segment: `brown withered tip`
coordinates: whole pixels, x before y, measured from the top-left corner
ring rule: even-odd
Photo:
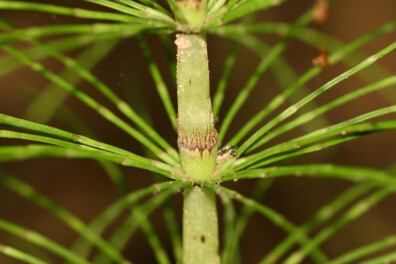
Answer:
[[[319,67],[325,68],[329,67],[328,58],[326,51],[323,49],[319,49],[319,56],[316,57],[312,59],[312,64],[316,66],[321,66]]]
[[[329,6],[327,0],[316,0],[313,9],[313,17],[316,24],[321,25],[325,23],[328,19],[329,15]]]

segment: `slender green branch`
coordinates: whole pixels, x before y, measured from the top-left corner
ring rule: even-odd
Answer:
[[[68,148],[63,147],[42,145],[28,144],[30,145],[16,146],[8,146],[0,147],[0,163],[27,160],[37,158],[49,157],[72,158],[86,159],[105,160],[125,166],[129,166],[144,169],[155,172],[170,178],[179,179],[180,176],[172,172],[173,170],[166,166],[160,164],[146,163],[123,156],[107,152]]]
[[[234,206],[230,198],[223,194],[218,195],[220,196],[221,201],[224,208],[224,214],[223,219],[224,224],[223,245],[224,243],[223,248],[221,256],[221,259],[222,263],[227,263],[230,261],[227,257],[229,253],[232,249],[233,242],[235,239],[236,233],[235,235],[236,219],[236,214]]]
[[[212,183],[207,182],[203,185],[214,191],[218,194],[223,193],[231,198],[236,200],[246,205],[255,209],[259,213],[263,215],[269,219],[274,224],[279,227],[286,232],[290,234],[294,232],[299,232],[298,241],[302,246],[308,245],[310,242],[309,238],[303,233],[298,231],[298,227],[294,225],[283,216],[275,211],[264,205],[260,204],[254,200],[245,197],[239,193],[230,189],[223,187],[217,185]],[[318,248],[315,248],[313,252],[320,255],[324,258],[326,258],[324,253]]]
[[[355,139],[356,139],[369,134],[379,132],[377,129],[372,130],[372,129],[365,130],[364,132],[360,132],[360,127],[358,132],[353,132],[349,134],[344,136],[340,136],[330,139],[328,139],[323,142],[319,143],[315,143],[311,145],[305,146],[301,146],[295,147],[295,150],[292,150],[282,153],[266,158],[264,158],[260,161],[249,167],[250,168],[257,168],[283,160],[302,155],[318,151],[322,151],[324,149]]]
[[[255,209],[244,204],[240,211],[235,223],[235,227],[233,239],[227,242],[230,243],[229,248],[224,248],[222,258],[223,263],[227,263],[232,260],[238,257],[238,251],[240,240],[251,216],[255,213]],[[256,183],[251,193],[250,198],[256,201],[260,200],[265,194],[272,185],[273,181],[267,179],[265,180],[261,180]]]
[[[56,51],[56,50],[42,42],[39,42],[35,40],[32,40],[33,42],[42,46],[46,47],[48,52],[54,57],[61,61],[66,66],[71,69],[85,80],[91,84],[97,89],[112,102],[116,105],[119,110],[145,132],[158,144],[166,151],[177,161],[179,158],[178,153],[149,125],[124,101],[117,96],[112,90],[89,71],[83,67],[75,60],[63,54]]]
[[[153,29],[153,27],[148,23],[143,25],[131,24],[112,24],[96,23],[94,24],[64,25],[58,25],[35,27],[24,29],[15,30],[9,33],[0,34],[0,40],[2,43],[6,42],[10,42],[19,40],[35,38],[39,38],[47,36],[51,36],[71,34],[95,34],[116,33],[121,36],[125,35],[136,34],[144,30]]]
[[[55,118],[64,124],[71,128],[71,130],[75,131],[79,133],[84,134],[94,139],[98,137],[87,127],[84,121],[80,119],[78,115],[76,114],[69,108],[64,105],[62,105],[55,114]],[[126,181],[126,177],[124,173],[121,169],[118,164],[115,164],[111,162],[102,160],[98,160],[98,162],[112,181],[122,193],[126,193],[130,191],[130,187],[128,182]],[[42,106],[45,107],[45,105]]]
[[[157,164],[156,166],[163,167],[160,162],[153,160],[148,159],[135,154],[123,149],[115,147],[111,145],[94,140],[86,137],[48,126],[25,120],[16,118],[2,114],[0,114],[0,126],[10,127],[44,135],[48,135],[54,138],[85,145],[94,149],[101,150],[107,152],[125,156],[132,161],[135,160],[142,163],[151,164]]]
[[[244,16],[251,13],[257,12],[261,10],[276,6],[286,1],[287,0],[251,0],[247,1],[245,0],[241,0],[240,3],[233,8],[228,12],[225,15],[223,19],[224,22],[229,22]]]
[[[372,188],[367,185],[355,185],[342,193],[329,203],[325,205],[316,212],[309,220],[299,227],[300,231],[308,234],[318,226],[323,223],[327,221],[333,217],[347,206],[352,202],[359,197],[368,193]],[[259,262],[261,264],[266,264],[275,263],[297,242],[296,239],[299,235],[298,232],[294,232],[285,238],[282,242],[278,243],[276,247]],[[319,263],[327,262],[330,260],[325,260],[321,259]]]
[[[209,0],[208,5],[208,15],[215,14],[218,10],[222,8],[226,2],[226,0]]]
[[[85,125],[84,121],[80,119],[78,115],[76,114],[69,108],[64,105],[62,105],[55,114],[55,118],[75,131],[88,136],[92,138],[97,138],[97,136]],[[118,164],[115,164],[111,162],[102,160],[98,160],[98,162],[110,179],[117,187],[122,193],[126,193],[130,191],[130,187],[128,182],[126,181],[126,177],[124,173],[121,169]],[[45,107],[45,104],[42,106]]]
[[[54,113],[65,97],[60,93],[55,85],[50,85],[41,96],[31,103],[26,113],[33,115],[28,119],[36,119],[36,121],[39,117],[41,122],[46,122]],[[93,66],[115,46],[118,41],[99,43],[81,54],[77,60],[83,63],[83,66],[89,68]],[[109,176],[121,190],[127,190],[127,185],[125,181],[125,177],[119,168],[114,164],[100,159],[99,162]],[[70,77],[74,82],[68,81],[72,84],[80,79],[76,75],[72,75],[72,71],[68,69],[64,71],[65,78]],[[6,21],[2,20],[2,28],[9,30],[14,27]],[[76,116],[68,119],[68,122],[77,120]],[[81,40],[73,38],[77,43],[84,44]],[[53,49],[57,50],[61,43],[57,43]],[[53,90],[57,90],[56,96],[53,94]],[[78,129],[80,129],[84,126],[78,125]],[[44,111],[40,110],[44,107]],[[92,134],[89,130],[88,134]],[[4,67],[8,69],[11,67]],[[33,54],[37,54],[35,51]]]
[[[110,257],[117,263],[131,263],[122,257],[119,252],[116,251],[103,239],[90,230],[86,225],[75,216],[70,213],[64,209],[48,198],[37,191],[31,186],[24,183],[17,179],[6,174],[0,172],[0,184],[34,203],[43,208],[51,212],[55,216],[62,220],[66,225],[91,242],[96,245],[99,249],[105,253]]]
[[[298,117],[297,118],[274,130],[269,134],[266,135],[255,144],[255,148],[266,143],[270,140],[296,127],[306,123],[312,120],[318,116],[359,97],[378,90],[386,88],[390,86],[395,86],[396,82],[396,76],[392,76],[376,83],[372,84],[351,92],[327,104],[317,108],[314,110]]]
[[[174,21],[173,21],[171,16],[168,11],[164,9],[159,5],[155,3],[153,3],[152,7],[156,7],[155,9],[138,3],[134,1],[122,0],[113,0],[126,6],[136,10],[139,12],[141,12],[141,16],[148,19],[155,19],[161,21],[166,21],[173,24]]]
[[[70,261],[77,264],[89,264],[89,262],[77,255],[72,251],[49,239],[36,232],[22,227],[4,219],[0,218],[0,229],[1,229],[25,240],[48,250],[53,253],[62,257],[66,260]]]
[[[54,116],[68,96],[68,93],[51,82],[33,100],[31,100],[25,111],[24,115],[26,119],[41,123],[46,123]],[[79,54],[79,55],[75,60],[81,69],[82,66],[86,71],[90,71],[93,68],[105,57],[110,53],[119,42],[118,40],[111,40],[113,41],[100,42],[88,48]],[[82,76],[72,69],[67,67],[58,75],[63,79],[73,86],[78,87],[78,85],[82,80]],[[55,50],[57,49],[51,42],[50,46]],[[43,50],[47,51],[46,47],[42,46]]]
[[[166,201],[162,209],[163,211],[163,217],[165,221],[172,245],[174,258],[176,264],[182,264],[183,257],[182,244],[181,234],[180,232],[176,214],[174,209],[171,204],[169,200],[167,201]]]
[[[311,12],[306,12],[297,20],[291,29],[288,35],[276,44],[267,55],[262,59],[254,72],[245,85],[239,93],[236,98],[224,119],[219,132],[219,141],[222,142],[229,127],[234,118],[244,104],[248,98],[251,92],[256,86],[260,78],[263,74],[268,68],[280,55],[286,48],[290,40],[294,35],[298,28],[302,27],[310,22],[312,18]]]
[[[389,262],[394,262],[396,259],[396,253],[394,252],[387,254],[377,257],[371,259],[360,263],[361,264],[381,264]]]
[[[39,152],[24,155],[18,152],[25,147],[23,146],[10,147],[8,150],[10,157],[5,157],[6,162],[14,159],[19,160],[30,158],[46,156],[58,156],[69,158],[77,157],[78,158],[90,158],[102,160],[106,160],[119,163],[125,166],[130,166],[145,169],[167,175],[172,172],[172,168],[166,165],[164,166],[160,163],[147,159],[135,159],[134,156],[116,153],[100,150],[96,148],[80,144],[73,142],[69,142],[44,136],[40,136],[23,133],[4,130],[0,130],[0,138],[9,138],[27,140],[44,143],[64,147],[64,149],[49,148],[45,148],[45,145],[42,145],[42,148],[35,148]],[[5,151],[7,147],[3,147],[2,151]],[[156,168],[152,165],[157,164]]]
[[[353,68],[341,74],[325,84],[297,103],[289,107],[280,114],[270,121],[256,132],[247,140],[244,143],[238,150],[238,155],[242,154],[253,144],[262,136],[272,128],[279,123],[292,115],[299,109],[303,106],[311,101],[318,96],[331,88],[340,82],[348,78],[358,72],[369,66],[385,55],[393,51],[396,47],[396,41],[390,45],[377,53],[371,56]]]
[[[236,59],[237,54],[239,47],[236,43],[233,43],[224,63],[223,70],[214,95],[213,98],[213,114],[214,116],[218,116],[224,99],[225,90],[227,86],[228,80],[229,78],[234,65],[235,65]]]
[[[226,23],[244,16],[276,5],[287,0],[268,0],[264,1],[260,0],[252,0],[248,1],[240,0],[229,0],[224,6],[223,4],[220,9],[220,3],[216,6],[214,3],[210,3],[211,5],[211,9],[209,13],[210,15],[210,20],[205,26],[204,30],[209,30],[218,26],[224,23]],[[218,2],[223,2],[222,0]]]
[[[19,139],[32,141],[50,144],[52,145],[61,146],[66,148],[77,149],[82,149],[97,152],[98,152],[99,155],[98,149],[90,146],[80,144],[75,142],[71,142],[57,139],[49,137],[43,136],[34,135],[30,134],[11,131],[5,130],[0,130],[0,138],[6,138]]]
[[[169,264],[171,263],[165,249],[163,247],[159,238],[155,232],[154,229],[149,221],[143,221],[140,219],[141,223],[141,228],[143,232],[144,232],[154,254],[159,264]],[[140,218],[139,214],[138,220]]]
[[[255,114],[255,116],[244,125],[240,132],[236,134],[229,144],[236,144],[242,137],[248,133],[260,122],[273,111],[279,107],[288,97],[300,89],[302,85],[303,85],[322,71],[322,67],[315,66],[310,69],[297,80],[294,84],[290,86],[279,95],[277,96],[261,110]],[[396,22],[392,22],[386,24],[371,32],[340,48],[340,49],[329,55],[328,59],[328,63],[332,65],[345,58],[351,52],[362,46],[364,44],[383,35],[393,31],[396,29]],[[231,37],[233,39],[238,41],[252,49],[256,49],[256,47],[250,45],[254,44],[248,36],[243,35],[243,38],[240,34],[245,31],[244,26],[230,26],[222,27],[215,31],[215,32],[225,36]],[[288,30],[282,34],[286,37],[290,35],[289,31],[293,29],[293,25],[281,30]],[[300,31],[303,29],[298,27],[297,32],[294,36],[301,36]],[[259,49],[262,49],[264,45],[260,45]],[[363,74],[364,71],[360,71],[359,74]],[[240,36],[239,38],[235,38],[235,36]]]
[[[166,14],[156,10],[149,7],[144,6],[137,3],[134,4],[134,8],[132,8],[129,1],[129,5],[125,5],[125,1],[116,0],[116,2],[122,2],[122,4],[116,3],[114,1],[104,0],[83,0],[97,5],[104,6],[135,17],[140,18],[138,21],[141,23],[149,22],[154,23],[165,25],[172,28],[174,27],[174,23],[172,19]],[[139,10],[135,8],[139,6]]]
[[[165,0],[167,3],[169,7],[174,15],[175,19],[177,23],[177,27],[178,29],[181,28],[181,25],[178,25],[178,23],[184,24],[187,23],[185,16],[181,11],[179,7],[176,3],[176,0]]]
[[[181,190],[173,187],[158,193],[155,191],[156,195],[143,205],[140,205],[136,202],[130,205],[131,209],[130,216],[122,222],[112,234],[108,240],[113,247],[119,251],[123,250],[129,240],[137,230],[140,227],[153,250],[158,262],[163,262],[167,263],[168,258],[162,246],[160,241],[149,222],[148,216],[159,206],[161,206],[165,200],[169,198],[169,196]],[[109,264],[113,262],[108,256],[99,252],[93,259],[94,264]]]
[[[279,56],[270,66],[273,73],[277,81],[283,90],[285,91],[297,80],[297,75],[291,66]],[[265,43],[254,37],[246,34],[237,34],[228,35],[234,40],[250,49],[261,57],[265,57],[272,50]],[[265,110],[269,106],[265,106],[264,108],[254,115],[254,117],[247,121],[226,145],[235,146],[258,124],[271,112]],[[297,90],[294,90],[294,96],[289,98],[290,103],[296,103],[298,98],[302,98],[309,94],[308,89],[303,86],[299,86]],[[310,131],[314,128],[322,127],[329,124],[325,118],[321,118],[313,125],[308,125],[305,130]],[[313,101],[310,104],[306,106],[306,110],[314,110],[317,106]],[[281,103],[280,101],[276,103]]]
[[[101,234],[110,224],[115,219],[125,210],[126,210],[132,206],[139,208],[138,201],[148,195],[162,192],[164,190],[170,190],[174,193],[191,185],[191,183],[183,182],[164,182],[162,183],[158,183],[128,194],[110,206],[102,213],[93,220],[89,226],[90,229],[97,234]],[[88,256],[91,248],[91,242],[79,238],[72,247],[73,251],[77,253],[81,256]],[[160,205],[163,199],[162,194],[160,197],[154,196],[152,199],[139,209],[142,215],[147,215],[158,206]],[[133,233],[140,223],[135,220],[131,221],[131,217],[128,222],[129,234]],[[122,248],[122,244],[124,240],[110,241],[114,247]],[[119,244],[113,244],[116,242],[120,242],[120,247]],[[119,237],[118,232],[114,234]]]
[[[140,0],[138,1],[145,5],[153,8],[164,13],[167,13],[171,18],[172,16],[172,14],[167,10],[155,2],[156,1],[150,0]]]
[[[1,253],[10,257],[23,261],[27,263],[34,264],[50,264],[48,263],[43,261],[26,253],[9,246],[7,246],[0,244],[0,253]]]
[[[47,42],[58,51],[62,52],[72,50],[86,46],[92,44],[93,42],[98,43],[114,40],[121,37],[115,33],[107,33],[103,34],[99,34],[95,35],[91,34],[85,35],[79,35],[60,39]],[[4,56],[0,58],[0,77],[15,70],[25,65],[13,56]],[[27,49],[21,49],[27,56],[33,60],[38,61],[45,58],[49,55],[44,48],[39,46],[35,46]]]
[[[306,255],[312,250],[316,248],[328,238],[338,230],[347,224],[359,217],[370,209],[377,204],[391,192],[386,188],[375,192],[366,198],[362,200],[356,204],[345,213],[341,216],[337,218],[334,223],[327,226],[313,239],[306,245],[299,250],[292,254],[289,258],[285,260],[285,264],[294,264],[301,263]]]
[[[164,8],[160,5],[155,2],[156,1],[150,0],[138,0],[144,5],[153,8],[162,13],[166,14],[170,17],[173,17],[173,14],[166,9]]]
[[[264,158],[286,151],[297,150],[301,147],[333,136],[339,135],[344,136],[348,136],[347,129],[351,133],[356,133],[351,136],[358,136],[363,134],[358,132],[371,132],[382,131],[381,127],[379,130],[375,128],[375,123],[372,124],[368,123],[361,125],[357,123],[376,117],[396,112],[396,106],[390,106],[373,111],[325,128],[320,129],[300,137],[276,145],[254,154],[241,159],[234,163],[234,168],[238,169],[244,168]],[[393,128],[394,121],[385,121],[384,124],[379,123],[379,127],[384,126],[385,130]]]
[[[171,75],[171,76],[176,89],[176,55],[174,49],[174,47],[171,39],[169,35],[167,34],[159,34],[158,36],[160,40],[165,51],[166,56],[168,61],[169,71]]]
[[[391,186],[396,188],[396,181],[392,178],[392,174],[383,171],[366,168],[358,167],[339,166],[331,164],[305,164],[307,165],[291,166],[282,166],[259,169],[246,170],[232,174],[223,177],[222,181],[229,181],[237,179],[268,178],[288,176],[298,176],[321,177],[325,177],[345,180],[360,183],[365,182],[373,184],[377,186]]]
[[[158,157],[164,161],[175,166],[178,166],[174,159],[165,152],[160,149],[153,143],[143,135],[135,129],[121,119],[112,112],[107,108],[100,104],[96,101],[86,94],[76,89],[57,75],[52,73],[41,64],[33,61],[24,54],[8,45],[2,45],[2,49],[13,55],[34,70],[38,72],[51,81],[72,94],[94,110],[100,115],[110,122],[117,126],[136,139],[142,144],[153,152]]]
[[[125,193],[130,192],[131,187],[130,186],[126,179],[126,175],[125,174],[121,169],[119,165],[114,163],[100,160],[98,162],[108,176],[110,180],[114,183],[117,188],[121,193]]]
[[[300,145],[296,142],[293,150],[263,158],[249,168],[256,168],[282,160],[288,158],[304,154],[322,150],[329,147],[368,135],[374,133],[390,130],[396,130],[396,120],[394,121],[387,122],[381,123],[371,123],[359,124],[348,127],[347,128],[338,130],[328,134],[330,136],[337,135],[333,138],[329,139],[324,139],[324,141],[319,143],[309,144],[310,143]]]
[[[103,20],[109,20],[121,22],[141,22],[141,21],[126,15],[112,13],[106,12],[95,11],[78,8],[70,8],[56,5],[35,3],[30,2],[14,1],[0,1],[0,9],[13,10],[19,10],[35,11],[61,15],[72,16],[80,18],[92,19]]]
[[[354,250],[350,252],[348,252],[337,258],[327,263],[329,264],[344,264],[351,263],[359,259],[369,255],[385,249],[396,245],[396,236],[392,235],[381,240],[362,247]]]
[[[140,36],[137,36],[136,38],[138,42],[144,56],[148,64],[149,69],[152,77],[155,83],[156,87],[169,118],[174,129],[177,130],[176,118],[176,112],[170,97],[168,89],[165,83],[162,78],[161,74],[152,56],[148,46],[144,39]]]

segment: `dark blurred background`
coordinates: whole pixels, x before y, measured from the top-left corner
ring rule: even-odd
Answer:
[[[109,205],[121,197],[120,193],[110,181],[97,162],[89,160],[41,159],[0,165],[1,170],[29,183],[87,223]],[[135,101],[140,94],[147,105],[155,127],[176,148],[176,137],[166,116],[145,62],[134,39],[124,39],[92,72],[126,100]],[[312,216],[321,206],[330,201],[351,184],[338,180],[289,177],[277,180],[261,201],[285,216],[296,224],[302,224]],[[281,164],[328,163],[379,168],[387,168],[396,163],[396,133],[391,131],[368,136],[336,147],[282,162]],[[349,42],[394,19],[396,12],[396,0],[342,0],[331,5],[329,18],[324,27],[325,32],[345,42]],[[347,251],[396,232],[396,196],[388,197],[362,217],[343,228],[323,244],[322,248],[331,257],[335,257]],[[66,246],[71,246],[77,235],[55,218],[40,208],[2,187],[0,191],[0,217],[4,218],[44,234]],[[17,117],[22,117],[28,104],[49,82],[45,79],[24,66],[0,79],[0,112]],[[257,213],[249,223],[247,230],[242,238],[242,263],[255,263],[285,237],[285,233]],[[138,143],[77,100],[71,97],[66,100],[66,104],[77,113],[98,136],[103,141],[143,155],[143,151]],[[245,106],[232,125],[228,135],[233,135],[248,119],[281,90],[269,70],[262,78]],[[228,86],[224,104],[219,116],[219,124],[236,95],[246,82],[260,58],[246,49],[241,49]],[[377,93],[365,96],[328,113],[326,117],[330,123],[336,123],[359,114],[393,104]],[[89,22],[55,15],[30,12],[1,11],[0,16],[20,27],[66,23]],[[313,4],[314,0],[293,0],[255,16],[257,21],[274,21],[291,23]],[[291,64],[299,76],[311,67],[313,58],[318,55],[318,49],[293,39],[282,57]],[[211,83],[212,87],[216,87],[231,41],[214,36],[208,36]],[[136,263],[156,263],[144,237],[139,230],[122,253]],[[159,40],[153,36],[146,36],[151,48],[169,88],[175,104],[176,91],[167,66],[167,61]],[[318,98],[317,104],[321,105],[347,92],[363,86],[364,82],[359,77],[351,77]],[[326,69],[318,76],[308,83],[308,89],[313,90],[349,68],[341,63]],[[132,189],[136,190],[152,183],[151,175],[141,170],[123,168]],[[367,57],[396,40],[396,33],[391,33],[377,39],[358,50]],[[0,243],[13,245],[38,255],[48,254],[42,250],[4,232],[0,231]],[[166,248],[171,249],[159,211],[150,216]],[[254,185],[255,181],[241,181],[225,185],[246,195]],[[81,82],[78,87],[112,109],[114,108],[86,82]],[[396,56],[394,52],[377,62],[396,75]],[[45,59],[44,64],[57,73],[64,67],[55,60]],[[80,1],[52,1],[64,5],[98,8]],[[177,194],[172,201],[178,213],[179,223],[181,219],[181,194]],[[54,117],[48,124],[67,130],[73,130]],[[280,39],[276,36],[263,34],[259,37],[273,45]],[[303,134],[304,129],[298,129],[273,142]],[[19,144],[26,143],[21,141],[0,139],[0,145]],[[0,263],[20,263],[0,254]],[[60,258],[50,255],[54,263],[61,263]],[[67,53],[74,56],[82,50],[77,50]],[[221,219],[222,208],[218,208]],[[387,90],[396,92],[394,87]],[[17,44],[20,48],[26,44]],[[312,263],[308,259],[303,263]]]

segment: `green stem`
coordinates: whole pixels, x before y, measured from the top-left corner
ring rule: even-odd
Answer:
[[[179,136],[178,141],[183,172],[186,177],[193,180],[206,179],[212,176],[216,165],[217,143],[217,133],[214,127],[214,120],[212,112],[209,84],[209,75],[206,40],[204,35],[192,34],[178,34],[176,39],[177,51],[177,84],[178,88],[177,92],[178,98],[178,132]]]
[[[200,187],[192,187],[187,189],[184,194],[183,223],[183,263],[186,264],[220,264],[220,258],[218,252],[218,227],[215,194],[212,190]]]
[[[196,182],[213,177],[215,170],[218,145],[217,138],[217,132],[215,128],[210,95],[207,47],[205,34],[190,34],[198,31],[205,21],[206,11],[206,0],[196,1],[184,0],[175,2],[179,10],[187,20],[182,22],[179,18],[177,23],[182,23],[186,34],[177,34],[175,43],[177,47],[177,86],[178,108],[178,143],[183,174],[185,178]],[[194,187],[186,190],[184,194],[183,225],[183,264],[220,264],[220,257],[218,251],[219,244],[218,231],[218,225],[215,194],[212,190],[202,187]]]

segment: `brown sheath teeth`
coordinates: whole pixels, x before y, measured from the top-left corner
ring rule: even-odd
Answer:
[[[218,142],[218,135],[216,131],[216,130],[211,131],[207,130],[204,137],[201,137],[199,132],[198,131],[194,131],[190,136],[185,134],[185,133],[179,126],[179,131],[178,144],[179,148],[183,148],[192,151],[198,150],[202,157],[203,151],[208,150],[210,154],[217,146]]]

